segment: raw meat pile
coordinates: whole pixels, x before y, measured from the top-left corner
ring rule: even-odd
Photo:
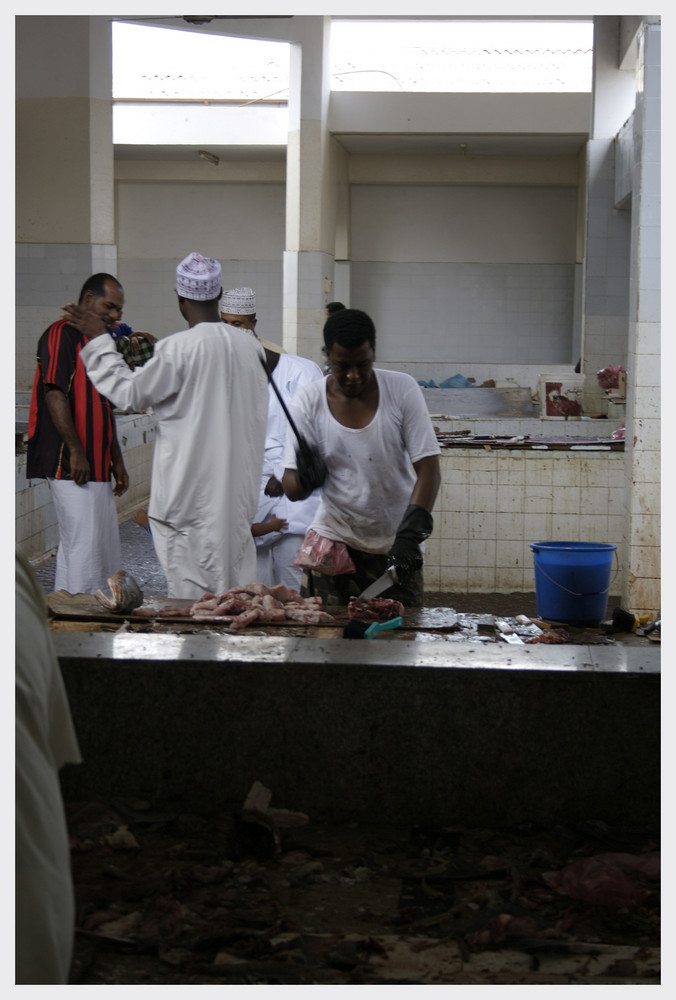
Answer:
[[[597,372],[597,382],[600,387],[606,390],[618,387],[619,379],[619,374],[627,370],[622,366],[617,366],[609,365]]]
[[[562,644],[568,642],[568,633],[563,628],[549,628],[541,633],[541,634],[526,640],[527,643]]]
[[[304,598],[281,583],[270,588],[262,584],[253,583],[242,587],[234,587],[219,596],[208,592],[188,607],[165,607],[159,610],[151,607],[137,608],[132,614],[144,617],[191,617],[198,622],[226,625],[233,629],[242,629],[255,621],[261,624],[279,624],[290,621],[309,625],[331,623],[336,619],[321,609],[322,601],[320,597]]]
[[[404,607],[401,602],[386,598],[373,598],[365,600],[353,596],[350,600],[347,610],[349,619],[362,622],[385,622],[404,614]]]

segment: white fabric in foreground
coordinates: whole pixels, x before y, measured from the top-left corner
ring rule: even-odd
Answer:
[[[22,985],[66,985],[72,952],[74,928],[74,904],[68,836],[57,770],[66,762],[78,763],[81,759],[64,685],[47,626],[47,613],[44,596],[38,580],[25,557],[16,552],[16,621],[16,684],[15,823],[16,983]]]

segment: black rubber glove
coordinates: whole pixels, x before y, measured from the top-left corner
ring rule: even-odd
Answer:
[[[323,484],[326,474],[326,466],[320,455],[313,450],[304,438],[300,436],[296,452],[297,467],[296,472],[299,484],[304,491],[311,492]]]
[[[419,544],[431,534],[433,527],[433,520],[431,515],[425,508],[411,503],[407,508],[403,518],[397,530],[393,544],[388,554],[388,566],[393,566],[398,577],[404,577],[422,568],[423,559]]]

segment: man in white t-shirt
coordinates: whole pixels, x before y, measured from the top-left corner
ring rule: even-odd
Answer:
[[[291,501],[303,500],[321,485],[321,498],[303,547],[305,566],[301,590],[303,596],[321,596],[325,604],[344,605],[393,565],[399,582],[382,595],[409,605],[421,605],[423,596],[421,544],[434,528],[431,514],[440,484],[439,445],[420,387],[410,374],[375,368],[375,327],[369,315],[357,309],[344,309],[329,317],[324,327],[324,338],[331,375],[307,386],[294,395],[290,410],[305,443],[300,449],[292,433],[287,433],[283,490]]]

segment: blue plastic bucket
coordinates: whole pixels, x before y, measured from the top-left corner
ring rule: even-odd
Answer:
[[[613,555],[618,547],[611,544],[563,541],[565,542],[530,542],[534,560],[537,611],[540,618],[581,626],[596,624],[606,617]]]

